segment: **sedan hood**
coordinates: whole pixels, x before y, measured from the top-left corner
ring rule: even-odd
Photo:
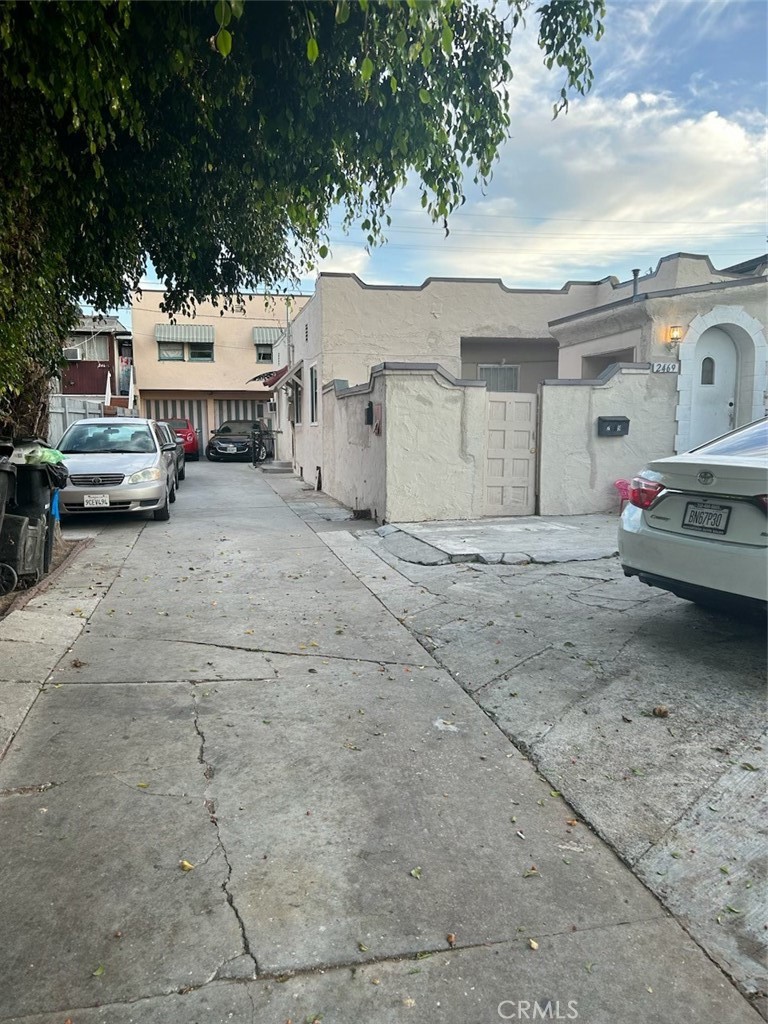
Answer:
[[[158,465],[158,453],[116,453],[70,454],[64,453],[64,461],[70,475],[102,475],[122,473],[126,477],[143,469],[151,468]]]
[[[251,433],[245,433],[240,432],[236,433],[217,433],[211,436],[213,440],[222,442],[224,443],[250,441],[251,437]]]

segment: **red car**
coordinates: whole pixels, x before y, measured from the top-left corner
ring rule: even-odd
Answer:
[[[199,460],[199,442],[197,433],[192,423],[189,419],[169,419],[164,421],[168,424],[182,442],[184,447],[185,459],[190,460]]]

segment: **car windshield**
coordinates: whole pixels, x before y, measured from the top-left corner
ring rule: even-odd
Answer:
[[[63,436],[58,449],[66,454],[125,453],[148,453],[156,451],[156,445],[148,426],[134,423],[118,424],[86,424],[74,424]]]
[[[254,430],[259,430],[259,423],[255,421],[226,421],[218,427],[215,432],[218,434],[249,434]]]
[[[768,455],[768,418],[749,425],[719,439],[705,444],[693,450],[698,454],[708,455]]]
[[[164,421],[169,424],[171,428],[175,430],[179,430],[188,429],[188,421],[180,419],[171,419],[173,420]]]

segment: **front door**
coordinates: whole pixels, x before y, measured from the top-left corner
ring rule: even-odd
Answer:
[[[695,447],[727,432],[736,425],[735,413],[737,370],[737,352],[734,343],[728,334],[720,328],[713,327],[706,330],[697,341],[695,348],[691,417],[690,448]]]
[[[485,472],[485,515],[492,516],[532,515],[535,511],[536,422],[537,395],[503,392],[488,392],[488,415],[487,453]]]

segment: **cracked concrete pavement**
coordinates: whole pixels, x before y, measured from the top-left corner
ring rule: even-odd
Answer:
[[[602,562],[552,568],[506,565],[414,566],[396,559],[376,534],[291,478],[264,477],[247,465],[191,465],[169,523],[99,520],[93,544],[46,590],[0,623],[0,724],[4,731],[0,786],[3,912],[0,916],[0,1021],[87,1024],[302,1021],[485,1024],[527,1005],[575,1010],[589,1024],[697,1021],[728,1024],[759,1018],[685,916],[691,909],[662,854],[665,840],[685,849],[697,824],[685,799],[665,793],[679,768],[687,795],[726,804],[734,790],[703,738],[696,747],[706,697],[685,677],[686,708],[658,663],[652,693],[671,705],[668,720],[644,718],[650,692],[635,671],[639,649],[618,623],[609,637],[605,606],[627,619],[639,609],[630,591],[612,593],[613,574]],[[654,728],[681,728],[696,758],[672,763],[672,736],[657,767],[607,784],[605,767],[589,761],[593,743],[642,750]],[[758,661],[747,657],[743,688],[718,709],[732,756],[759,765],[752,728],[743,722]],[[707,620],[700,635],[712,672],[734,655],[726,630]],[[622,848],[615,787],[642,816]],[[633,638],[651,636],[657,625],[641,603]],[[615,736],[611,686],[614,698],[636,731]],[[662,636],[673,672],[683,658],[671,627]],[[733,879],[751,878],[742,860],[733,862]],[[558,591],[572,615],[566,623],[558,613]],[[672,863],[686,882],[687,855]],[[664,899],[686,928],[667,912],[649,887]],[[651,883],[661,869],[668,894]],[[667,602],[663,620],[683,614]]]

